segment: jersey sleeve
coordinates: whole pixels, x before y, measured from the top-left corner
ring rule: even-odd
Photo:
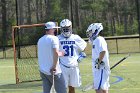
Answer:
[[[84,51],[85,47],[86,49],[87,44],[80,36],[76,35],[75,42],[76,40],[76,44],[80,51]]]
[[[59,42],[58,37],[54,36],[52,40],[53,46],[53,48],[55,48],[59,49]]]

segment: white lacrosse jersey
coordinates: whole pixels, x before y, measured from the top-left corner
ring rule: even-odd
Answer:
[[[68,38],[66,38],[62,35],[58,35],[59,40],[60,44],[60,51],[65,51],[65,55],[62,57],[60,57],[60,63],[64,65],[69,67],[73,67],[78,66],[78,64],[77,60],[79,56],[79,52],[83,51],[86,47],[87,45],[87,44],[80,36],[73,34]]]
[[[97,58],[99,58],[99,56],[100,52],[105,51],[105,53],[104,57],[102,61],[105,62],[105,67],[106,69],[110,69],[109,60],[109,54],[106,41],[105,40],[102,36],[98,36],[94,41],[93,39],[92,48],[92,55],[93,67],[95,67],[95,63],[94,63]]]
[[[40,38],[37,44],[38,46],[38,56],[39,68],[42,73],[49,75],[51,75],[50,70],[51,69],[53,65],[53,60],[54,62],[53,57],[54,57],[53,54],[53,49],[55,48],[59,50],[59,41],[57,37],[52,35],[44,35],[44,36]],[[55,74],[61,73],[60,64],[59,66],[59,61],[58,59],[58,63],[56,67],[56,73]]]

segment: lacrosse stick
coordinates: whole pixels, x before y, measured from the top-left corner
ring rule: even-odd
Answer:
[[[112,70],[114,68],[126,59],[131,55],[129,54],[125,57],[124,57],[115,64],[110,68]]]
[[[51,93],[56,93],[55,90],[55,86],[54,79],[55,71],[53,71],[52,76],[52,80],[53,78],[52,84]]]

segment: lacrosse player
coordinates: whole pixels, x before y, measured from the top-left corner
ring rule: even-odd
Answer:
[[[58,28],[60,27],[56,27],[55,23],[53,22],[48,22],[45,24],[45,28],[46,34],[40,38],[37,44],[38,46],[38,58],[40,74],[43,82],[43,93],[50,93],[50,91],[54,80],[54,86],[57,93],[66,93],[66,86],[65,84],[63,75],[60,73],[62,72],[60,68],[58,57],[59,56],[63,56],[64,54],[63,52],[59,52],[59,42],[58,37],[54,36],[54,32],[56,28]],[[52,74],[54,73],[55,75],[53,76]]]
[[[81,84],[81,80],[80,73],[78,65],[78,63],[82,57],[83,58],[86,57],[85,53],[83,52],[87,45],[87,43],[79,36],[71,33],[73,32],[72,29],[72,23],[71,21],[67,19],[63,19],[60,23],[61,29],[61,34],[59,35],[58,36],[60,44],[60,50],[63,51],[61,50],[65,51],[65,55],[62,57],[60,57],[60,65],[62,69],[62,73],[63,73],[66,85],[66,87],[69,87],[69,93],[75,93],[75,87],[79,87]],[[80,53],[80,57],[79,55]]]
[[[88,37],[90,42],[92,45],[92,65],[94,80],[93,88],[95,89],[96,93],[108,93],[108,90],[110,86],[109,83],[110,68],[109,61],[109,55],[106,41],[105,40],[102,36],[99,35],[103,29],[102,23],[95,23],[91,24],[88,28],[86,32],[87,36]]]

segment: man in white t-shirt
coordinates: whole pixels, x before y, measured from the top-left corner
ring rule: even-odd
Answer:
[[[82,57],[85,57],[84,52],[82,52],[86,47],[87,43],[79,36],[74,34],[72,34],[72,24],[70,20],[66,19],[65,19],[60,22],[61,30],[61,34],[58,36],[60,44],[60,50],[63,51],[61,50],[65,51],[65,55],[62,57],[60,57],[60,65],[62,69],[62,73],[63,73],[66,84],[66,87],[69,87],[69,93],[75,93],[75,87],[79,87],[81,84],[80,72],[79,69],[77,59],[79,60],[81,56]],[[80,53],[80,56],[79,55]]]
[[[55,74],[54,77],[54,84],[55,84],[54,86],[57,93],[66,93],[66,91],[65,82],[62,74],[60,73],[62,73],[59,63],[58,56],[63,56],[64,54],[63,52],[59,52],[59,41],[57,37],[55,36],[54,35],[54,30],[55,32],[56,28],[58,28],[54,22],[48,22],[45,24],[45,28],[46,34],[40,38],[37,44],[38,48],[38,58],[40,74],[43,82],[43,93],[50,93],[51,88],[53,83],[53,74],[52,76],[53,72]]]
[[[109,55],[106,41],[105,40],[102,36],[99,35],[103,29],[102,23],[94,23],[92,24],[91,24],[88,28],[86,32],[90,42],[92,45],[92,65],[94,80],[94,84],[93,86],[96,92],[97,93],[108,93],[108,90],[110,86],[109,83],[110,68],[109,61]]]

